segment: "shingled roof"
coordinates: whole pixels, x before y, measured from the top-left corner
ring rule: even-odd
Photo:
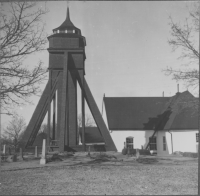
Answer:
[[[191,108],[186,108],[181,111],[176,110],[177,102],[180,106],[181,101],[183,102],[184,99],[195,99],[193,95],[186,91],[182,93],[178,93],[172,97],[104,97],[104,100],[107,117],[109,129],[112,130],[167,130],[174,129],[172,130],[194,129],[198,129],[198,116],[196,112],[195,115]]]

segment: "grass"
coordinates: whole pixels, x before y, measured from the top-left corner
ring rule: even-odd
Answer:
[[[130,157],[124,156],[119,153],[112,154],[116,157],[100,155],[93,153],[91,158],[84,154],[79,154],[65,158],[59,162],[51,162],[44,167],[25,169],[12,171],[8,169],[1,172],[1,190],[0,195],[15,195],[44,194],[57,195],[61,194],[68,195],[115,195],[168,195],[197,194],[198,182],[198,159],[193,158],[179,157],[174,156],[170,157],[141,156],[137,161],[135,157]],[[11,170],[14,164],[9,163]],[[39,161],[35,160],[37,165]]]

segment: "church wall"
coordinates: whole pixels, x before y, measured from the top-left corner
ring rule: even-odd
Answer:
[[[149,140],[149,138],[153,133],[153,131],[126,131],[122,130],[124,131],[112,131],[110,134],[116,146],[118,152],[121,152],[124,147],[124,142],[125,142],[127,137],[132,136],[130,137],[134,137],[133,141],[134,145],[134,148],[142,149],[142,145],[144,149],[145,148]]]
[[[189,131],[183,131],[181,132],[171,131],[173,136],[173,151],[176,152],[174,151],[189,152],[197,152],[197,145],[198,143],[196,141],[196,133],[198,133],[198,130],[191,131],[191,130]]]

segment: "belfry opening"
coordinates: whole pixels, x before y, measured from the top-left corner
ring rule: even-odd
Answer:
[[[49,45],[48,51],[49,53],[49,64],[48,68],[49,72],[49,79],[39,101],[28,125],[23,137],[23,147],[27,148],[33,145],[43,120],[47,115],[47,140],[46,144],[49,149],[61,152],[68,151],[85,151],[87,144],[85,140],[85,101],[89,108],[97,126],[96,129],[103,140],[103,146],[106,151],[116,151],[116,148],[100,112],[95,101],[85,78],[85,63],[86,55],[85,53],[86,41],[85,37],[81,35],[81,30],[76,27],[71,21],[70,16],[69,9],[68,7],[65,21],[58,27],[53,30],[53,34],[48,37]],[[77,120],[78,115],[77,110],[77,87],[79,84],[81,91],[81,108],[82,120],[81,131],[82,145],[79,144],[79,136],[80,132]]]

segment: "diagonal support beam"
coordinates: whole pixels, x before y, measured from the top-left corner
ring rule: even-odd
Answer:
[[[172,104],[177,104],[179,102],[180,96],[179,98],[180,94],[178,94],[173,97],[171,99],[167,105],[166,103],[165,109],[164,107],[163,113],[165,113],[165,115],[163,115],[163,117],[159,123],[156,127],[154,132],[152,136],[150,137],[154,137],[154,136],[159,130],[160,125],[164,122],[162,121],[165,121],[165,123],[164,127],[168,129],[170,129],[171,126],[177,114],[177,111],[173,111],[172,114],[166,111],[170,111],[172,109],[170,109]],[[150,144],[150,141],[149,141],[145,149],[149,149],[148,148]]]
[[[27,127],[22,139],[22,146],[23,148],[32,145],[38,132],[42,122],[47,112],[48,107],[49,93],[49,80],[37,105],[35,110]],[[54,82],[53,87],[50,94],[50,99],[52,100],[53,97],[57,87],[57,84],[59,76],[59,71],[58,74]]]
[[[79,84],[89,107],[91,112],[98,127],[103,137],[104,138],[106,151],[117,151],[116,147],[105,124],[105,123],[99,110],[94,99],[87,83],[84,77],[81,77],[81,73],[77,71],[78,75],[78,78]]]

